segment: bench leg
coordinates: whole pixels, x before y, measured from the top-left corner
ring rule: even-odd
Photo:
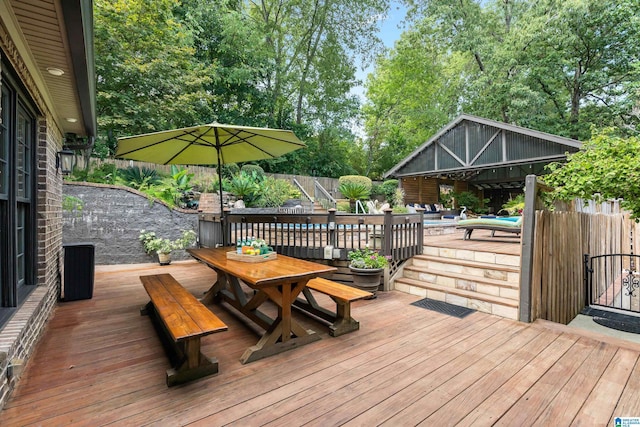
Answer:
[[[317,301],[309,289],[307,287],[302,291],[306,301],[299,298],[294,303],[294,307],[311,314],[329,323],[329,335],[336,337],[359,329],[359,322],[352,318],[350,312],[350,302],[342,302],[332,298],[336,304],[337,312],[330,311],[319,305]]]
[[[177,343],[173,341],[164,324],[158,315],[151,301],[139,310],[141,314],[150,316],[152,322],[158,334],[173,367],[166,371],[166,383],[169,387],[180,384],[199,378],[218,373],[218,359],[204,356],[200,350],[200,337],[193,337]]]
[[[216,358],[209,358],[202,354],[200,350],[200,337],[195,337],[176,344],[181,355],[182,362],[177,364],[174,368],[166,370],[166,383],[169,387],[191,381],[198,378],[218,373],[218,362]]]
[[[330,331],[330,335],[336,337],[359,329],[359,322],[355,320],[351,317],[350,310],[350,302],[342,303],[336,300],[337,308],[336,319],[334,323],[329,326]]]
[[[470,229],[466,229],[464,235],[463,240],[469,240],[473,231],[473,229],[469,228]]]

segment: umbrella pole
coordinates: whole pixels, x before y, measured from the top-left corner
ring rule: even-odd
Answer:
[[[222,182],[221,165],[220,153],[218,149],[218,167],[217,171],[219,183],[219,189],[220,211],[220,215],[222,238],[222,242],[223,246],[228,246],[226,231],[224,213],[223,190]]]

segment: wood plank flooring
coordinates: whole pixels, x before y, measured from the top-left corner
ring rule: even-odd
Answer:
[[[335,338],[329,336],[325,326],[294,313],[307,326],[321,333],[322,340],[244,366],[238,361],[244,350],[258,341],[257,329],[233,315],[233,308],[213,304],[210,308],[230,327],[228,331],[202,338],[203,353],[219,358],[220,374],[168,389],[164,382],[168,361],[149,319],[138,314],[148,298],[137,276],[144,274],[170,273],[198,297],[203,294],[216,277],[210,269],[193,262],[176,262],[166,267],[151,265],[97,266],[94,299],[59,304],[10,401],[0,413],[0,425],[87,426],[113,425],[206,426],[232,425],[315,426],[351,425],[356,426],[385,425],[391,426],[578,425],[599,426],[611,425],[614,416],[640,416],[640,345],[544,322],[526,324],[476,312],[462,320],[410,305],[418,297],[393,291],[380,293],[378,299],[356,302],[351,313],[361,324],[361,330]],[[329,300],[317,298],[328,307],[335,307]]]
[[[424,246],[435,246],[443,248],[461,249],[465,249],[511,255],[521,256],[521,241],[519,237],[511,233],[504,233],[496,232],[495,237],[491,237],[491,230],[475,230],[472,239],[468,240],[463,240],[464,230],[456,230],[455,233],[439,235],[424,235]]]

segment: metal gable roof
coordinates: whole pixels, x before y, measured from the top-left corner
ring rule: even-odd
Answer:
[[[579,141],[518,126],[466,114],[462,114],[446,126],[385,174],[385,178],[392,176],[433,175],[443,172],[484,169],[503,166],[556,161],[566,159],[566,152],[577,152],[583,144]]]

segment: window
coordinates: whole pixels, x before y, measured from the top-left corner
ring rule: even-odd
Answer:
[[[36,120],[35,115],[27,99],[20,90],[15,78],[8,71],[8,66],[4,63],[1,84],[0,163],[0,325],[4,323],[24,300],[34,287],[35,281],[35,179],[34,175],[35,165]]]

